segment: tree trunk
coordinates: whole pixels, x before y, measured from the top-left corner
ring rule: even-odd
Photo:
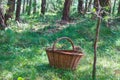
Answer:
[[[63,13],[62,20],[65,21],[70,21],[69,12],[70,12],[70,8],[72,1],[73,0],[65,0],[64,5]]]
[[[7,21],[8,19],[13,17],[13,15],[15,8],[15,0],[8,0],[8,4],[7,4],[9,8],[8,9],[7,11],[6,9],[5,20],[5,24],[7,24]]]
[[[33,0],[30,0],[29,3],[28,11],[28,15],[32,14],[31,13],[32,1]]]
[[[87,8],[88,5],[88,0],[86,0],[85,3],[85,9],[84,13],[88,12],[87,11],[88,6]]]
[[[94,56],[93,67],[92,76],[93,80],[96,80],[96,71],[97,57],[97,46],[98,48],[97,44],[99,39],[100,28],[101,20],[101,6],[99,0],[97,2],[97,9],[99,10],[96,11],[97,19],[98,17],[96,28],[96,34],[94,42]]]
[[[34,0],[33,10],[33,14],[36,13],[36,8],[37,2],[38,1]]]
[[[120,15],[120,0],[119,0],[119,4],[118,11],[118,15]]]
[[[93,69],[92,76],[93,80],[96,80],[96,68],[97,56],[97,44],[99,37],[100,28],[101,18],[98,18],[97,24],[96,33],[94,44],[94,56]]]
[[[45,15],[43,14],[45,14],[46,6],[46,0],[42,0],[41,7],[41,14]]]
[[[88,3],[88,0],[86,0],[85,7],[84,15],[85,13],[86,15],[86,12],[91,10],[92,0],[90,0]]]
[[[88,9],[89,12],[91,10],[92,2],[94,0],[90,0],[88,6],[87,10]]]
[[[78,0],[78,13],[83,14],[83,8],[84,10],[83,5],[83,0]]]
[[[5,19],[3,14],[3,10],[0,4],[0,30],[3,30],[6,26],[5,21],[4,23]]]
[[[26,4],[25,0],[23,0],[23,7],[22,12],[25,13],[25,7],[26,6],[25,2]]]
[[[116,4],[116,0],[114,0],[114,3],[112,13],[114,15],[116,5],[114,4]]]
[[[20,20],[20,16],[21,6],[21,0],[17,0],[17,4],[16,15],[16,19],[14,20],[19,21]]]

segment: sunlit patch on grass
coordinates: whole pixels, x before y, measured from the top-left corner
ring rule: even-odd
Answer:
[[[113,59],[112,58],[106,58],[105,56],[101,58],[99,56],[98,61],[97,61],[98,63],[97,64],[98,65],[98,68],[97,71],[98,71],[98,75],[99,77],[101,76],[101,79],[102,79],[102,75],[105,78],[105,76],[110,76],[109,79],[112,79],[113,77],[115,77],[115,70],[119,69],[120,65],[119,61],[115,61],[115,59],[118,59],[118,57],[115,58]],[[116,77],[117,80],[119,77]],[[102,72],[103,74],[100,73]],[[111,55],[112,56],[112,55]],[[114,56],[114,55],[113,56]],[[110,75],[111,75],[111,76]]]
[[[55,16],[57,14],[55,13],[51,13],[49,12],[48,14],[48,12],[44,15],[48,15]]]
[[[8,71],[5,70],[1,72],[0,76],[0,80],[13,80],[13,73],[9,71]]]
[[[119,46],[120,48],[120,39],[119,37],[116,41],[116,46]]]
[[[115,62],[111,59],[107,59],[104,57],[98,60],[100,61],[98,62],[100,66],[101,64],[103,68],[109,68],[113,69],[117,67],[118,67],[119,64],[116,62]]]

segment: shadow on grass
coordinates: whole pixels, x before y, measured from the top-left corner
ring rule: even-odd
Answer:
[[[38,72],[40,77],[42,77],[43,80],[49,80],[47,79],[52,80],[56,79],[59,80],[59,79],[62,80],[60,79],[65,80],[92,80],[91,77],[91,76],[90,72],[88,72],[90,68],[89,69],[85,69],[85,71],[81,69],[79,70],[71,70],[59,69],[49,66],[51,65],[46,64],[43,64],[39,65],[35,67]]]

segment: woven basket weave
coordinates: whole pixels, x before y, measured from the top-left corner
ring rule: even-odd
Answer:
[[[76,69],[77,66],[81,57],[83,56],[83,53],[77,50],[76,51],[73,43],[71,39],[67,37],[63,37],[58,39],[57,39],[54,43],[52,48],[47,48],[46,51],[49,61],[49,64],[54,67],[59,68],[65,69],[69,69],[73,70]],[[59,50],[55,49],[55,46],[58,41],[63,40],[61,39],[66,39],[67,40],[71,43],[73,50]]]

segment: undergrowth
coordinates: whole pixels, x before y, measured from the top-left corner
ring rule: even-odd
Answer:
[[[30,80],[92,80],[91,76],[92,72],[93,56],[93,43],[95,35],[96,22],[97,21],[86,18],[84,21],[80,22],[78,21],[85,19],[81,17],[81,19],[77,21],[77,20],[70,24],[64,25],[59,25],[56,21],[60,19],[60,15],[58,19],[56,14],[52,15],[47,13],[45,17],[41,16],[41,17],[36,16],[26,17],[23,14],[24,23],[20,23],[18,26],[14,21],[10,23],[9,28],[4,31],[0,31],[0,80],[15,80],[19,79]],[[117,29],[113,27],[106,27],[103,23],[101,26],[100,36],[98,44],[98,50],[97,57],[98,55],[97,66],[97,80],[120,80],[120,55],[119,57],[120,51],[120,39],[119,34],[120,36],[120,30],[119,25],[117,25]],[[52,47],[53,42],[58,38],[63,37],[65,37],[63,36],[69,37],[72,39],[75,45],[81,46],[84,51],[84,56],[81,60],[80,63],[75,71],[65,70],[54,68],[50,66],[49,65],[48,59],[45,50],[48,47]],[[57,47],[66,46],[63,48],[67,49],[71,49],[71,45],[65,41],[62,41],[56,44]]]

